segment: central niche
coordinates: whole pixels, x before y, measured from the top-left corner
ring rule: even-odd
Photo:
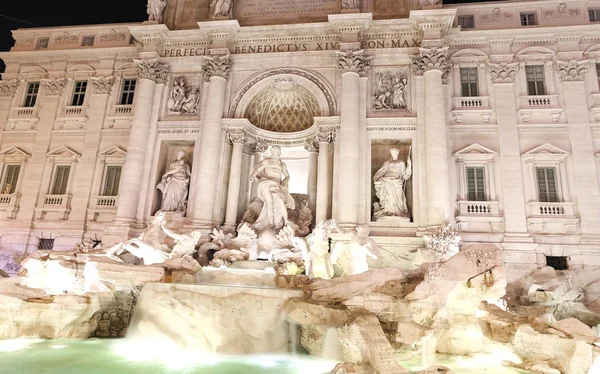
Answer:
[[[268,131],[284,133],[296,132],[308,129],[313,125],[314,117],[320,115],[320,108],[318,102],[310,91],[288,77],[276,80],[268,86],[261,90],[251,101],[247,107],[244,115],[254,126]]]

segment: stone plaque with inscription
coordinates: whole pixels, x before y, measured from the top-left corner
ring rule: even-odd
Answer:
[[[282,23],[285,21],[295,22],[318,21],[326,21],[328,14],[340,13],[341,7],[340,0],[237,0],[234,7],[234,18],[239,20],[241,24],[259,24]]]

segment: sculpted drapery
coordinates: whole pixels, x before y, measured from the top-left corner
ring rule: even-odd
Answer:
[[[381,168],[377,171],[373,178],[377,197],[379,198],[379,202],[376,206],[374,213],[374,219],[377,220],[383,217],[389,216],[404,217],[409,218],[409,214],[406,199],[404,186],[406,182],[412,175],[412,163],[409,156],[406,163],[398,159],[400,150],[393,147],[390,151],[392,158],[384,163]]]
[[[188,189],[191,174],[189,165],[184,159],[187,153],[181,149],[177,154],[177,159],[169,164],[169,169],[163,176],[156,188],[162,192],[162,202],[160,211],[167,212],[185,212],[187,208]]]

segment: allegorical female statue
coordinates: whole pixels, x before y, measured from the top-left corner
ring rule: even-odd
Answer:
[[[191,174],[189,165],[184,159],[187,153],[183,150],[177,151],[177,159],[170,163],[168,171],[163,175],[161,181],[157,184],[156,188],[162,192],[162,201],[160,211],[165,212],[185,212],[187,208],[188,189]]]
[[[167,0],[148,0],[147,11],[150,21],[156,21],[159,23],[163,23],[163,11],[167,4]]]
[[[288,184],[290,177],[285,163],[280,160],[281,150],[279,146],[271,146],[271,156],[262,160],[251,173],[250,181],[258,179],[257,194],[256,199],[248,206],[248,210],[244,215],[243,221],[250,223],[252,228],[258,232],[267,229],[279,230],[284,226],[288,217],[287,209],[295,209],[295,201],[288,191]]]
[[[400,151],[396,148],[391,148],[390,151],[392,158],[384,163],[382,167],[376,172],[373,178],[375,186],[376,194],[380,202],[375,204],[374,219],[378,220],[383,217],[389,216],[404,217],[409,218],[409,214],[405,194],[405,184],[412,174],[412,163],[410,157],[410,150],[406,163],[398,159]]]

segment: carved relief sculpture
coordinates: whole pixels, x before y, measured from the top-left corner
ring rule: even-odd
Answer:
[[[138,70],[138,77],[141,79],[148,79],[153,81],[159,84],[164,83],[167,77],[169,70],[168,65],[160,63],[156,58],[151,60],[134,60],[135,65]]]
[[[102,35],[100,37],[100,41],[120,41],[125,40],[127,34],[123,33],[118,33],[116,30],[112,29],[108,34]]]
[[[355,72],[362,76],[366,76],[370,68],[370,58],[363,55],[364,50],[354,51],[349,50],[345,52],[336,52],[337,57],[338,61],[338,67],[342,74],[345,72]]]
[[[54,41],[57,44],[73,43],[77,42],[78,38],[78,36],[76,35],[72,35],[67,32],[64,32],[64,34],[55,38]]]
[[[167,103],[169,113],[188,114],[198,114],[198,105],[200,100],[199,89],[189,84],[184,77],[176,77],[173,81],[173,85]]]
[[[342,268],[344,276],[354,275],[366,272],[369,268],[367,261],[367,256],[377,259],[379,250],[374,240],[369,237],[370,229],[367,225],[358,225],[355,231],[348,231],[341,228],[332,220],[332,228],[343,234],[350,236],[349,243],[337,242],[332,250],[331,261]]]
[[[448,48],[434,48],[428,49],[424,48],[420,48],[420,54],[416,56],[411,56],[416,75],[421,75],[430,70],[438,70],[442,71],[442,76],[445,76],[450,70],[450,66],[448,62],[447,55]]]
[[[167,0],[148,0],[147,11],[149,21],[156,21],[159,23],[163,23],[163,11],[167,4]]]
[[[410,157],[410,149],[406,163],[398,159],[400,151],[396,148],[391,148],[390,151],[392,158],[384,163],[380,169],[375,174],[373,178],[376,192],[379,202],[374,204],[375,207],[373,219],[378,220],[384,217],[399,217],[410,218],[405,195],[405,184],[412,174],[412,163]]]
[[[212,0],[210,7],[213,7],[214,11],[213,16],[214,18],[221,17],[229,17],[231,13],[233,6],[233,0]]]
[[[373,92],[373,110],[388,110],[407,109],[407,78],[399,72],[394,72],[386,71],[384,72],[377,72],[375,75],[375,86]]]
[[[557,61],[557,67],[560,77],[562,81],[584,81],[584,75],[587,71],[587,62],[580,62],[572,60],[568,62]]]
[[[251,174],[250,181],[258,180],[257,193],[256,199],[249,205],[242,221],[250,223],[252,228],[258,232],[268,229],[280,230],[285,224],[288,218],[287,209],[295,209],[295,203],[293,198],[288,191],[288,184],[290,177],[285,163],[280,160],[281,150],[279,146],[271,146],[271,156],[262,160],[254,169]]]
[[[41,85],[44,89],[44,91],[47,96],[58,96],[62,95],[62,92],[67,82],[67,80],[63,78],[52,78],[48,79],[41,79]]]
[[[567,3],[559,3],[556,9],[552,10],[548,10],[544,12],[545,18],[548,19],[564,19],[570,17],[577,16],[580,14],[580,10],[576,8],[567,8]]]
[[[360,7],[360,1],[358,0],[342,0],[342,9],[345,10],[350,10],[359,9]]]
[[[492,14],[490,15],[483,15],[479,18],[485,22],[500,22],[513,20],[512,19],[513,16],[512,13],[501,13],[501,9],[497,7],[492,10]]]
[[[91,81],[92,88],[94,93],[99,94],[109,94],[111,88],[114,81],[114,77],[110,76],[112,77],[102,77],[92,78]]]
[[[165,212],[185,212],[187,208],[188,194],[188,185],[189,187],[191,173],[189,164],[184,159],[187,153],[183,150],[177,151],[177,159],[170,163],[169,169],[162,177],[156,188],[160,190],[162,194],[162,201],[160,211]]]
[[[502,63],[498,64],[488,64],[488,66],[493,83],[514,83],[514,78],[519,67],[517,63],[510,64],[506,63]]]
[[[0,96],[6,96],[10,97],[13,96],[17,89],[19,85],[19,81],[15,79],[11,80],[0,80]]]
[[[420,9],[425,9],[423,8],[434,6],[439,4],[440,0],[419,0],[419,5]]]

